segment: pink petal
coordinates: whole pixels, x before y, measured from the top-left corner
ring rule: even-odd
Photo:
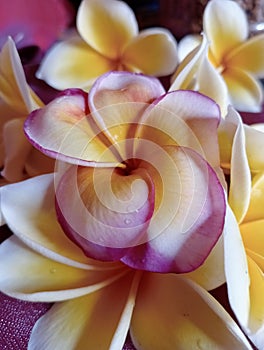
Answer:
[[[131,248],[121,261],[133,268],[159,272],[175,272],[179,273],[191,271],[202,264],[222,233],[225,215],[225,200],[223,191],[216,174],[205,160],[192,150],[173,146],[169,146],[165,148],[167,152],[167,159],[161,152],[155,151],[152,159],[156,159],[158,166],[159,176],[152,174],[152,178],[155,184],[156,199],[154,212],[147,230],[149,241],[143,244]]]
[[[70,4],[67,0],[49,0],[43,1],[27,0],[26,4],[20,0],[12,0],[8,1],[0,1],[0,30],[1,34],[0,39],[0,47],[8,36],[12,36],[18,47],[23,47],[32,45],[36,45],[40,47],[44,50],[48,48],[54,41],[58,39],[63,32],[70,24],[73,19],[74,12]]]
[[[76,163],[88,166],[96,166],[96,162],[100,162],[105,166],[112,166],[120,164],[120,160],[117,160],[111,150],[107,148],[104,142],[100,137],[100,131],[96,126],[89,112],[87,101],[87,94],[81,90],[77,89],[66,90],[57,98],[43,108],[36,111],[31,114],[26,121],[24,129],[29,141],[39,150],[50,157],[55,158],[71,163]]]
[[[62,177],[58,182],[58,186],[56,192],[56,206],[59,220],[66,234],[81,247],[88,256],[98,259],[105,260],[117,260],[124,255],[128,248],[138,243],[144,235],[153,211],[154,203],[154,198],[152,182],[146,171],[138,169],[127,175],[125,170],[119,170],[107,168],[83,168],[71,167]]]

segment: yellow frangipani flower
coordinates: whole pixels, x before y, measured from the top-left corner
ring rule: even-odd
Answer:
[[[203,19],[203,33],[207,40],[208,46],[204,46],[205,55],[200,60],[192,73],[196,80],[196,85],[191,87],[215,99],[220,105],[223,112],[226,112],[228,104],[232,104],[236,110],[256,112],[260,111],[263,100],[263,89],[259,79],[264,77],[264,34],[249,37],[249,27],[246,14],[238,4],[231,0],[210,0],[206,6]],[[199,44],[199,38],[190,35],[182,39],[179,45],[179,57],[187,56],[181,63],[174,75],[173,82],[182,71],[189,64],[190,58],[187,54]],[[218,84],[222,94],[215,94],[215,84]]]
[[[44,105],[41,101],[27,84],[24,71],[14,42],[10,37],[3,47],[0,53],[0,130],[1,134],[0,141],[0,165],[3,169],[1,173],[5,180],[12,182],[18,181],[30,176],[42,173],[46,171],[51,171],[53,167],[53,163],[46,157],[32,147],[24,135],[23,126],[25,119],[29,113]]]
[[[161,28],[151,28],[139,31],[135,16],[131,8],[125,2],[114,0],[83,0],[78,10],[76,26],[78,32],[71,33],[62,41],[54,45],[46,55],[38,72],[38,76],[52,86],[60,90],[74,87],[78,87],[88,90],[97,77],[109,71],[118,70],[137,72],[157,76],[163,76],[171,74],[176,69],[177,59],[176,41],[173,36],[168,30]]]

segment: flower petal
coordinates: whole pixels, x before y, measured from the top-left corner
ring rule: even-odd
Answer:
[[[101,53],[102,55],[111,59],[117,59],[122,53],[125,46],[138,32],[137,22],[134,14],[132,10],[125,2],[113,0],[84,0],[80,5],[77,16],[77,27],[80,34],[87,43],[97,51]]]
[[[19,114],[15,117],[26,116],[30,112],[43,104],[31,90],[27,84],[24,71],[14,42],[10,37],[4,46],[1,51],[0,58],[0,97]]]
[[[260,34],[252,37],[242,44],[235,49],[231,51],[229,55],[226,56],[225,61],[227,66],[234,67],[247,71],[256,76],[260,77],[264,77],[264,34]]]
[[[264,325],[264,302],[263,298],[264,288],[264,280],[263,271],[253,259],[248,256],[248,263],[250,278],[250,316],[248,326],[250,330],[250,333],[255,333],[261,329]]]
[[[7,181],[14,182],[18,181],[23,180],[26,176],[24,169],[25,163],[27,159],[32,148],[32,145],[28,141],[25,136],[23,130],[24,118],[19,118],[17,119],[13,119],[5,123],[3,130],[3,141],[5,149],[5,156],[4,167],[1,174]]]
[[[247,155],[251,171],[254,173],[256,173],[264,170],[264,156],[263,152],[258,151],[261,149],[263,149],[264,145],[264,132],[254,127],[254,125],[250,126],[246,125],[244,125],[244,129],[246,138],[246,145]]]
[[[67,265],[85,269],[107,269],[106,264],[102,265],[101,263],[87,258],[78,247],[69,240],[61,229],[57,221],[55,209],[54,178],[52,174],[37,177],[18,183],[9,185],[1,188],[1,211],[6,222],[12,231],[27,245],[34,250],[51,259]]]
[[[201,44],[202,38],[202,36],[198,34],[190,34],[186,35],[179,41],[178,46],[178,53],[179,61],[182,62],[188,54]]]
[[[161,146],[174,144],[193,149],[199,153],[215,168],[219,166],[217,133],[217,129],[220,119],[220,114],[218,105],[213,101],[207,97],[193,91],[174,91],[167,94],[156,101],[146,110],[139,122],[140,126],[137,131],[136,136],[138,138],[150,140],[156,144]]]
[[[203,27],[210,43],[210,47],[212,51],[217,64],[221,64],[223,57],[231,51],[235,47],[244,41],[248,35],[248,24],[246,14],[236,2],[228,0],[224,1],[220,0],[212,0],[207,5],[204,12],[203,21]]]
[[[6,294],[15,298],[31,301],[51,302],[72,299],[86,294],[91,293],[108,285],[126,273],[126,270],[114,270],[90,271],[62,264],[42,256],[24,245],[17,237],[13,236],[2,243],[0,247],[0,257],[5,263],[0,265],[0,290]]]
[[[240,115],[231,107],[229,107],[227,116],[222,122],[219,129],[219,140],[222,164],[226,169],[230,168],[230,183],[228,199],[230,205],[239,223],[243,220],[249,206],[251,186],[251,174],[246,152],[246,147],[244,127]]]
[[[153,185],[150,177],[144,169],[136,169],[129,174],[114,169],[78,168],[71,167],[63,176],[59,182],[56,191],[56,206],[59,220],[64,230],[68,235],[72,239],[81,247],[88,256],[98,259],[105,260],[118,260],[129,249],[143,239],[141,235],[144,235],[154,208],[154,200]]]
[[[251,348],[246,338],[231,317],[213,297],[200,287],[187,279],[175,275],[153,274],[145,274],[140,286],[132,319],[130,331],[133,342],[136,348],[156,350],[187,349],[215,349],[219,350],[230,349],[239,350]]]
[[[117,150],[123,160],[133,157],[132,150],[128,143],[132,144],[135,136],[135,128],[142,113],[152,101],[165,93],[165,90],[157,78],[149,77],[139,74],[134,74],[122,72],[111,72],[99,78],[94,85],[90,92],[88,97],[90,110],[100,130],[104,131],[111,143]]]
[[[231,104],[238,110],[248,112],[258,112],[261,110],[263,99],[263,93],[261,84],[252,76],[248,73],[238,68],[231,67],[233,68],[227,68],[222,74],[223,77],[227,85],[230,96]]]
[[[231,307],[235,314],[240,324],[244,327],[246,327],[248,323],[250,304],[249,288],[250,282],[247,261],[246,254],[237,222],[229,206],[227,208],[226,223],[224,233],[225,268],[227,284],[228,296]]]
[[[181,89],[194,89],[195,85],[195,76],[199,68],[200,64],[204,58],[208,50],[208,45],[206,36],[204,35],[201,39],[201,43],[194,48],[184,59],[178,66],[176,70],[171,79],[172,83],[168,91],[173,91]]]
[[[244,245],[245,245],[246,249],[252,251],[255,255],[256,253],[256,263],[257,261],[258,263],[257,258],[258,255],[263,258],[264,258],[264,217],[262,220],[258,220],[241,224],[240,229]],[[254,257],[252,254],[252,258],[254,261]],[[259,259],[261,262],[261,258]]]
[[[147,147],[150,151],[141,158],[147,160],[146,166],[155,184],[155,191],[156,195],[155,210],[150,222],[147,232],[149,241],[133,248],[120,260],[126,264],[134,268],[158,272],[190,272],[202,264],[221,234],[223,229],[225,210],[225,200],[222,187],[215,173],[209,165],[194,151],[183,147],[167,146],[163,150]],[[155,167],[156,173],[150,168]]]
[[[262,172],[255,176],[252,181],[252,185],[250,197],[250,202],[248,210],[246,215],[243,221],[243,224],[247,222],[252,222],[256,220],[260,220],[264,219],[263,206],[264,208],[264,173]]]
[[[198,83],[198,91],[213,99],[220,107],[222,116],[225,117],[229,103],[229,99],[228,90],[224,80],[222,77],[210,62],[207,56],[205,56],[200,65],[197,77]]]
[[[218,241],[213,248],[203,264],[195,270],[186,274],[182,274],[182,276],[185,276],[198,284],[207,290],[212,290],[224,284],[226,280],[225,276],[224,267],[224,255],[223,240],[223,236],[221,236]]]
[[[52,350],[58,347],[65,349],[76,349],[80,350],[93,349],[108,349],[110,350],[121,349],[124,343],[130,321],[133,304],[137,287],[137,282],[133,272],[112,284],[102,289],[83,297],[65,302],[56,304],[41,318],[38,321],[33,329],[29,343],[29,350]],[[52,324],[52,327],[48,326]]]
[[[89,89],[97,77],[106,72],[118,68],[115,62],[111,61],[90,47],[79,35],[74,33],[65,38],[66,39],[52,46],[52,47],[47,53],[41,63],[40,67],[37,72],[37,77],[44,80],[50,85],[55,88],[61,90],[69,88],[83,88],[88,91]]]
[[[25,122],[25,132],[29,140],[34,146],[45,154],[51,157],[60,159],[67,162],[81,164],[88,166],[96,166],[96,162],[100,162],[105,166],[114,166],[120,163],[116,158],[111,150],[108,150],[104,142],[104,138],[100,139],[100,131],[96,126],[89,112],[87,104],[87,94],[81,90],[75,89],[71,90],[67,90],[43,108],[32,113]]]
[[[122,62],[129,70],[139,72],[150,75],[161,76],[165,76],[170,74],[175,70],[177,63],[177,49],[176,42],[172,34],[168,30],[161,28],[150,28],[142,31],[127,45],[122,56]]]

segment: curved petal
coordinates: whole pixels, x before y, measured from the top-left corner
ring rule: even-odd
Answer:
[[[201,44],[202,38],[202,36],[198,34],[188,34],[181,39],[178,44],[178,53],[179,61],[182,62],[188,54]]]
[[[247,262],[246,254],[239,229],[236,219],[229,206],[227,206],[226,223],[224,233],[225,270],[227,283],[228,296],[231,307],[235,314],[239,322],[243,327],[247,327],[250,309],[250,300],[249,291],[250,281]]]
[[[248,35],[248,24],[246,14],[236,2],[228,0],[224,1],[220,0],[212,0],[207,5],[204,12],[203,21],[203,27],[210,43],[210,47],[217,63],[220,64],[225,56],[227,54],[246,39]]]
[[[53,174],[49,174],[30,179],[22,182],[6,186],[1,188],[1,208],[2,214],[6,222],[15,235],[16,235],[27,245],[34,250],[51,259],[60,263],[85,269],[106,269],[111,267],[87,258],[78,247],[69,240],[64,233],[58,223],[55,210],[54,178]]]
[[[226,56],[225,61],[227,67],[235,67],[249,72],[255,76],[258,76],[259,78],[264,77],[264,34],[260,34],[252,37],[245,42],[234,49]]]
[[[113,59],[119,58],[123,51],[123,49],[132,38],[138,34],[138,28],[136,18],[131,8],[124,2],[113,0],[84,0],[80,5],[77,16],[77,28],[80,34],[89,45],[106,57]]]
[[[264,288],[264,279],[263,272],[260,268],[255,262],[255,261],[248,256],[248,263],[250,278],[250,314],[248,326],[250,330],[250,333],[255,333],[261,329],[264,325],[264,302],[263,298]]]
[[[196,46],[184,59],[178,66],[175,72],[172,76],[171,81],[172,82],[169,91],[173,91],[181,89],[195,89],[195,83],[196,75],[198,71],[200,64],[204,58],[208,50],[208,44],[207,39],[204,34],[202,38],[201,36],[201,41],[200,45]]]
[[[252,187],[250,197],[250,202],[248,210],[246,215],[243,221],[243,224],[249,222],[251,222],[264,219],[263,206],[264,208],[264,173],[262,172],[261,172],[253,178],[252,183]]]
[[[168,30],[161,28],[150,28],[142,31],[126,46],[122,55],[122,64],[132,71],[141,72],[145,74],[157,76],[165,76],[170,74],[175,70],[177,63],[177,49],[176,42],[172,34]]]
[[[23,130],[24,118],[19,118],[17,119],[13,119],[5,123],[3,130],[3,140],[5,151],[5,156],[4,167],[0,174],[8,181],[13,182],[22,180],[26,177],[25,168],[24,170],[25,163],[30,153],[32,146],[28,141],[24,134]]]
[[[261,84],[251,75],[245,71],[232,67],[233,68],[228,67],[222,74],[223,77],[227,85],[230,96],[231,104],[238,110],[248,112],[258,112],[261,110],[263,99],[263,93]]]
[[[162,350],[181,349],[214,349],[220,350],[230,349],[237,350],[252,349],[242,332],[230,316],[214,298],[202,288],[187,279],[174,275],[152,274],[144,275],[139,289],[135,307],[132,318],[130,331],[133,342],[136,348],[141,349]]]
[[[229,204],[233,211],[239,224],[241,222],[246,214],[249,205],[251,186],[251,174],[246,152],[246,146],[244,128],[240,115],[230,106],[225,120],[222,123],[219,135],[220,135],[220,149],[226,151],[226,138],[232,137],[232,147],[230,157],[230,184],[228,198]]]
[[[39,150],[50,157],[59,159],[71,163],[75,163],[90,166],[96,166],[97,162],[103,166],[114,166],[119,164],[121,160],[117,160],[111,149],[106,146],[104,142],[104,138],[100,136],[101,131],[97,128],[92,117],[89,113],[89,109],[87,105],[87,94],[81,90],[74,89],[65,91],[58,97],[41,109],[34,112],[27,118],[24,129],[29,141]]]
[[[106,72],[117,68],[117,64],[103,56],[90,47],[78,34],[71,34],[69,37],[55,45],[48,51],[41,63],[40,67],[37,72],[37,77],[43,80],[53,87],[60,90],[71,88],[83,88],[87,90],[92,86],[97,77]]]
[[[136,137],[142,139],[150,140],[156,144],[161,146],[174,144],[191,148],[199,153],[214,167],[219,166],[218,144],[217,137],[217,129],[220,119],[220,113],[218,105],[213,101],[207,97],[193,91],[172,91],[154,102],[145,112],[142,116],[139,122],[140,125],[137,130]]]
[[[240,225],[240,229],[244,245],[245,245],[246,249],[251,251],[255,254],[259,256],[264,258],[264,217],[263,219],[250,222],[244,223]],[[252,254],[252,258],[254,261],[254,257]],[[257,258],[256,261],[257,263]]]
[[[258,151],[261,149],[263,149],[264,145],[264,132],[260,130],[257,129],[253,126],[244,125],[244,128],[246,140],[246,148],[248,160],[250,166],[251,172],[256,173],[264,170],[264,156],[263,152]]]
[[[138,74],[134,74],[122,72],[110,72],[99,78],[94,85],[88,96],[89,106],[93,117],[100,130],[104,131],[110,141],[118,152],[121,158],[125,160],[133,157],[132,150],[133,139],[135,136],[135,129],[142,113],[152,101],[165,93],[165,91],[158,79]]]
[[[27,84],[24,71],[14,42],[10,37],[6,43],[3,47],[1,51],[0,58],[0,97],[18,113],[17,117],[21,116],[26,116],[28,113],[42,105],[42,103],[37,97],[31,90]]]
[[[145,232],[154,209],[154,200],[153,185],[150,177],[145,170],[136,169],[129,174],[127,171],[121,171],[114,169],[105,169],[77,168],[71,167],[59,182],[56,191],[56,207],[59,220],[64,230],[68,235],[72,239],[81,247],[88,256],[98,259],[105,260],[118,260],[129,249],[140,241]]]
[[[221,236],[216,244],[213,248],[203,264],[195,270],[186,274],[182,274],[182,276],[185,276],[198,284],[207,290],[212,290],[224,284],[226,280],[225,276],[224,265],[224,253],[223,240],[223,236]]]
[[[86,296],[77,299],[55,304],[45,315],[38,320],[33,329],[29,343],[29,350],[52,350],[58,347],[65,349],[76,349],[80,350],[93,349],[107,349],[111,350],[122,349],[129,325],[138,282],[137,277],[134,277],[134,273],[131,273],[112,284],[104,288]]]
[[[63,264],[57,262],[42,256],[24,245],[17,237],[13,236],[2,243],[0,247],[0,259],[6,263],[0,265],[0,290],[5,293],[13,297],[29,301],[46,302],[50,302],[66,300],[82,296],[103,288],[127,273],[127,270],[106,270],[96,271],[81,269]]]
[[[183,147],[167,146],[163,150],[147,148],[149,152],[138,158],[147,160],[145,165],[155,184],[155,210],[150,222],[147,232],[149,241],[133,248],[120,260],[126,264],[134,268],[158,272],[190,272],[202,264],[217,241],[223,230],[225,211],[225,200],[222,187],[215,173],[209,165],[194,151]]]
[[[220,106],[222,117],[225,117],[229,103],[229,99],[228,90],[224,80],[217,70],[210,62],[207,56],[201,62],[197,76],[198,86],[198,91],[213,99]]]

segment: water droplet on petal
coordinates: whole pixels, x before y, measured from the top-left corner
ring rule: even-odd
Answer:
[[[124,220],[124,221],[126,225],[127,225],[131,224],[131,220],[127,218]]]
[[[56,269],[55,268],[51,268],[50,271],[50,273],[54,274],[56,271]]]

